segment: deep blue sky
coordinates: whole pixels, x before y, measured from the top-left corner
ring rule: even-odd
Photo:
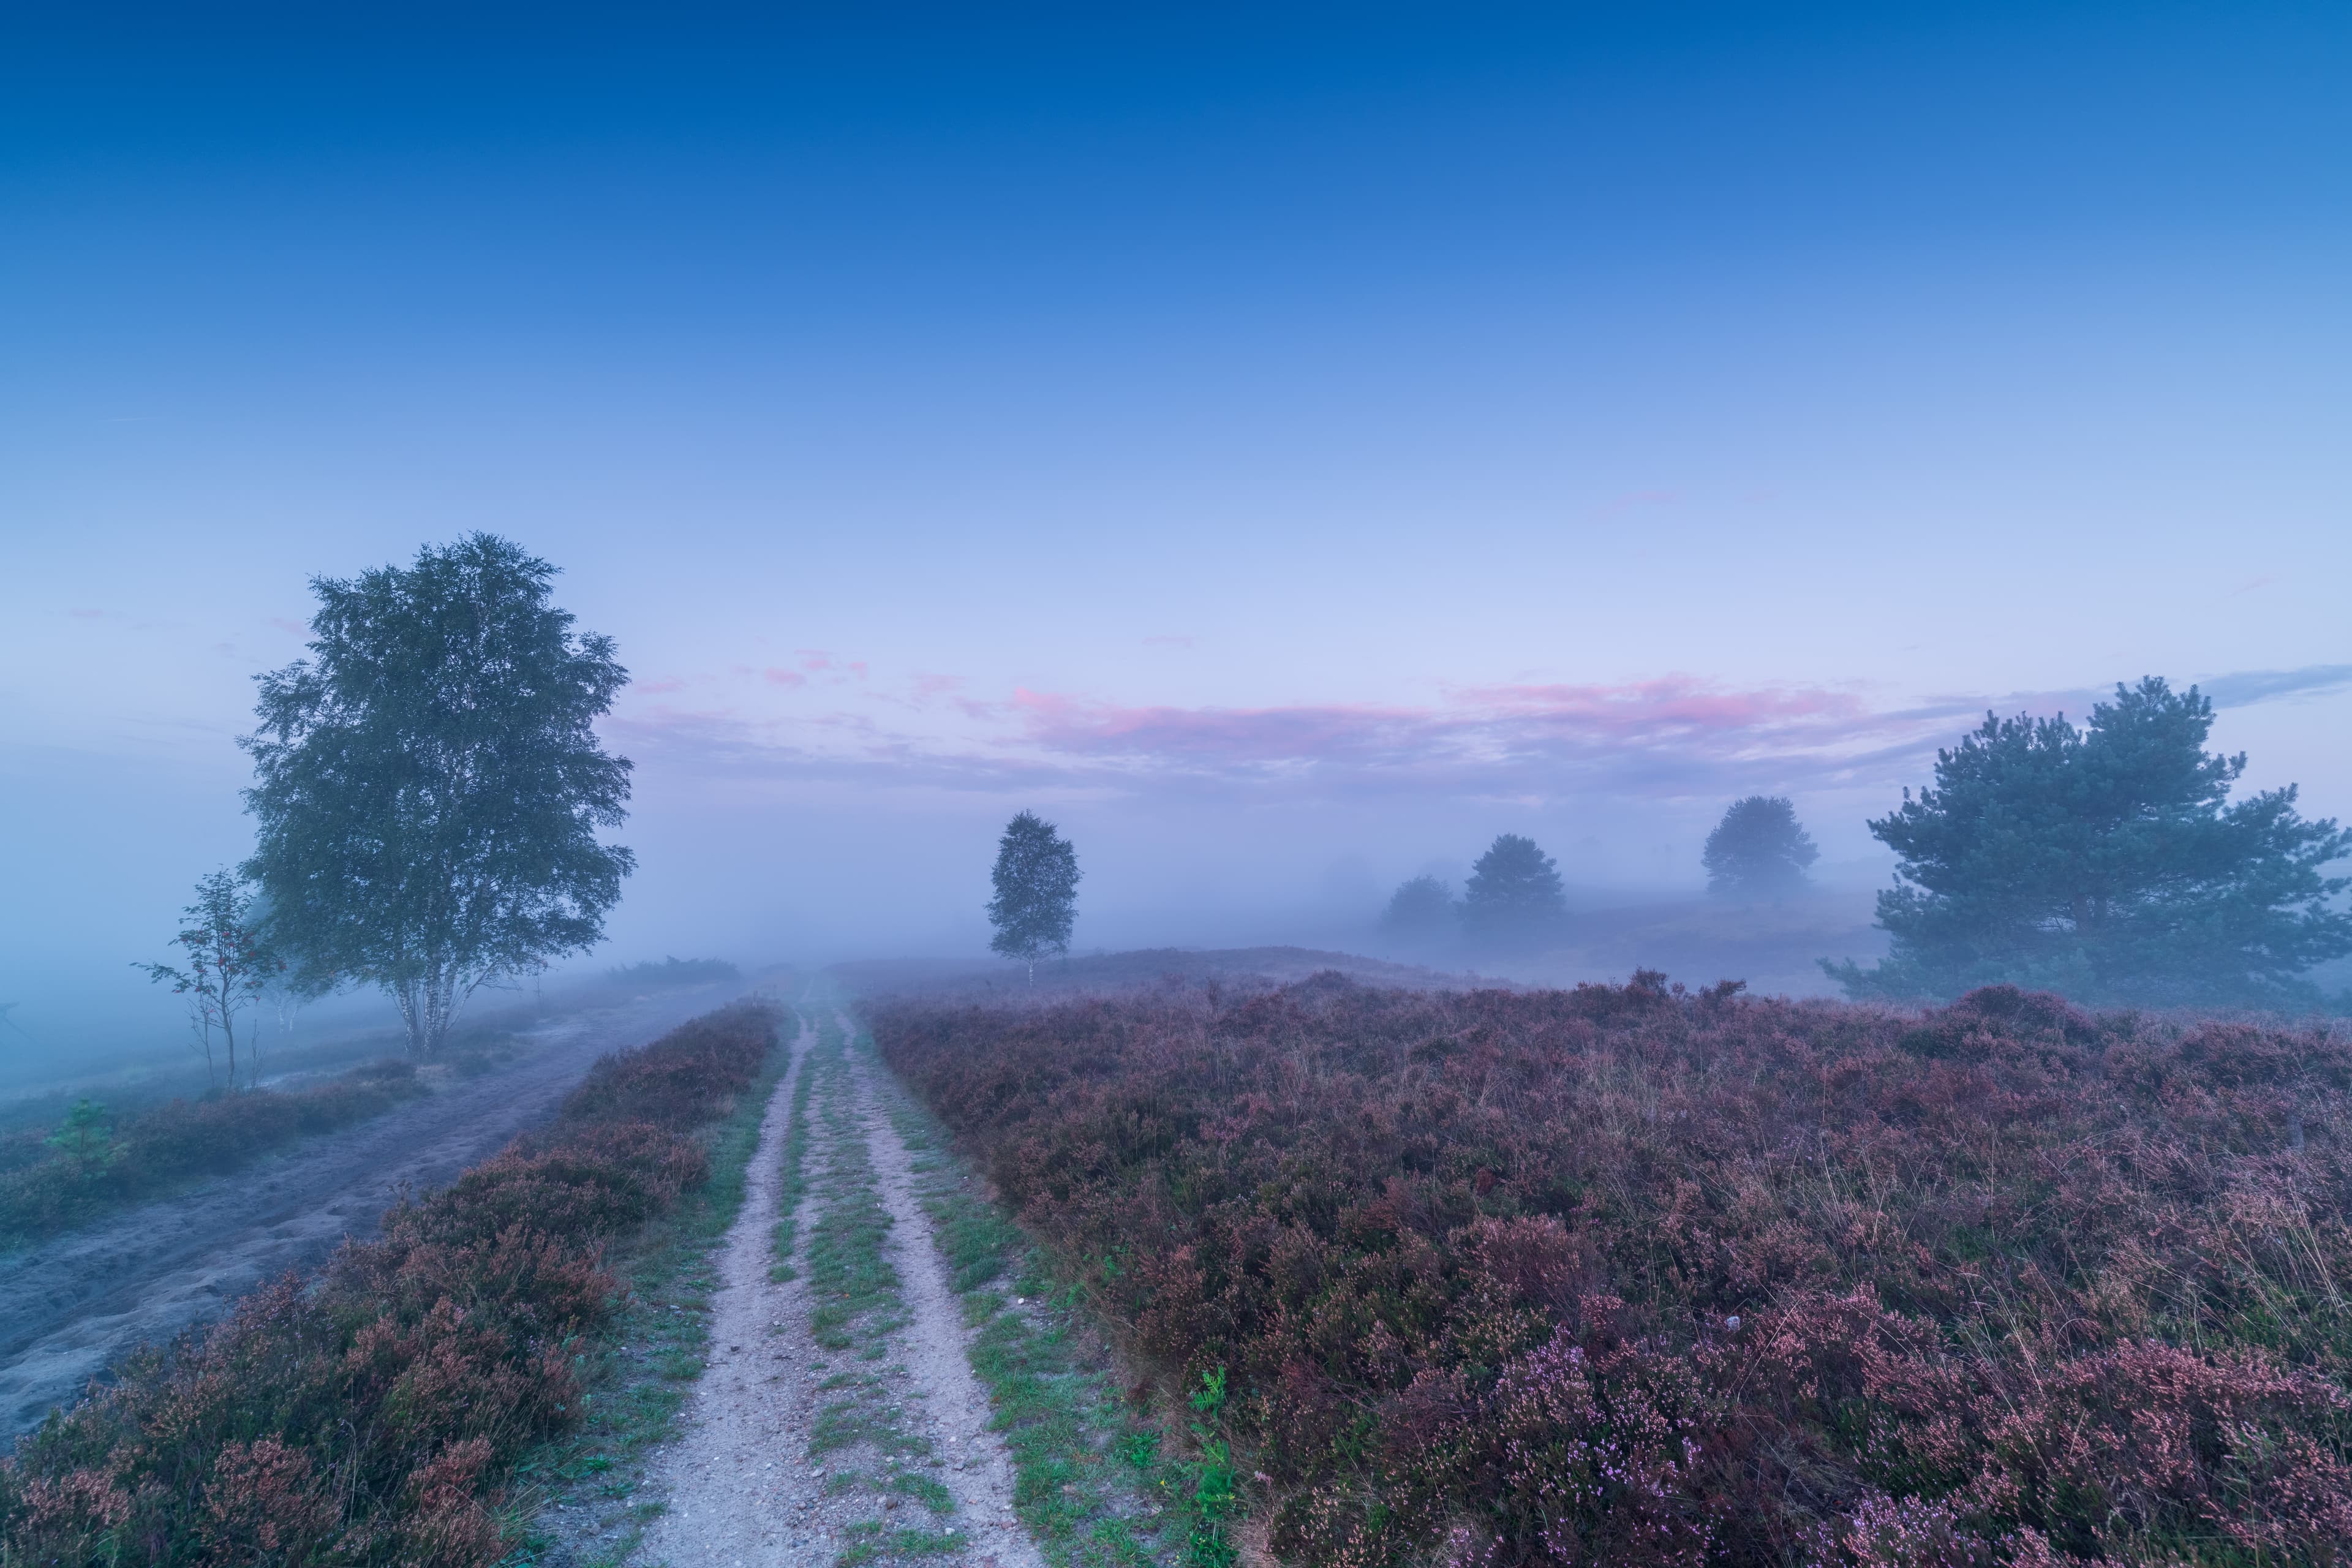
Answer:
[[[562,595],[639,673],[612,732],[640,763],[639,877],[616,931],[635,951],[968,938],[994,822],[1037,803],[1079,835],[1100,939],[1214,935],[1220,909],[1305,905],[1466,859],[1497,829],[1534,831],[1581,881],[1694,878],[1696,838],[1733,793],[1791,791],[1834,860],[1870,853],[1862,825],[1986,703],[2082,710],[2087,692],[2149,672],[2221,684],[2223,741],[2324,811],[2351,808],[2352,10],[2339,5],[1965,5],[798,9],[783,23],[709,8],[60,8],[0,21],[0,525],[7,537],[0,787],[20,884],[4,945],[37,975],[111,976],[165,933],[184,884],[243,847],[236,798],[252,672],[298,655],[310,574],[345,574],[479,526],[510,533],[565,568]]]

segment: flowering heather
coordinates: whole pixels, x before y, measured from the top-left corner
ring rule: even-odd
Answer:
[[[0,1564],[435,1564],[438,1568],[487,1568],[505,1552],[497,1511],[499,1482],[520,1455],[578,1420],[580,1342],[611,1321],[621,1287],[601,1266],[604,1245],[708,1179],[708,1159],[693,1132],[756,1081],[775,1041],[776,1014],[761,1005],[740,1005],[691,1022],[647,1047],[601,1059],[544,1135],[520,1140],[449,1186],[387,1214],[380,1240],[347,1244],[315,1280],[291,1275],[246,1299],[224,1323],[169,1348],[144,1351],[117,1370],[118,1381],[27,1436],[0,1468]]]
[[[1169,1381],[1226,1368],[1230,1420],[1280,1559],[1319,1564],[2061,1564],[2079,1561],[2236,1564],[2352,1562],[2351,1044],[2336,1029],[2078,1012],[2055,997],[1989,988],[1930,1014],[1683,991],[1647,973],[1628,986],[1444,994],[1362,988],[1332,975],[1245,997],[1184,990],[1026,1007],[884,1006],[874,1020],[883,1052],[984,1162],[995,1184]]]

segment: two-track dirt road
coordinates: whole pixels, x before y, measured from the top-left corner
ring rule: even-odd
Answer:
[[[213,1317],[254,1286],[288,1269],[315,1265],[347,1236],[369,1236],[400,1188],[442,1184],[547,1116],[598,1055],[647,1042],[676,1024],[720,1005],[740,987],[683,989],[558,1019],[526,1036],[531,1047],[519,1061],[342,1132],[320,1137],[236,1173],[0,1259],[0,1429],[12,1436],[35,1425],[127,1351]]]
[[[654,1463],[645,1493],[666,1505],[631,1562],[683,1568],[828,1568],[847,1551],[967,1563],[975,1568],[1038,1568],[1042,1558],[1013,1511],[1014,1473],[967,1355],[970,1334],[916,1191],[908,1149],[884,1110],[877,1067],[863,1054],[840,1048],[856,1026],[843,1017],[801,1033],[792,1067],[769,1107],[748,1176],[746,1205],[723,1245],[710,1319],[709,1361],[687,1410],[682,1436]],[[810,1075],[805,1198],[796,1217],[790,1279],[771,1277],[790,1110],[803,1075]],[[877,1301],[857,1320],[821,1326],[814,1316],[824,1300]]]

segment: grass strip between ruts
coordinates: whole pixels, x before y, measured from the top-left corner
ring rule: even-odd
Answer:
[[[772,1232],[772,1250],[775,1260],[768,1275],[772,1283],[786,1283],[799,1276],[793,1260],[796,1244],[798,1210],[808,1188],[806,1160],[810,1141],[810,1110],[815,1075],[813,1051],[795,1082],[780,1163],[778,1217]],[[818,1029],[803,1018],[802,1028]]]

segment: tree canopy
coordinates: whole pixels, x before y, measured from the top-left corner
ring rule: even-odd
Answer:
[[[1818,858],[1819,850],[1797,819],[1791,801],[1785,797],[1753,795],[1733,803],[1706,840],[1701,856],[1711,894],[1748,899],[1781,897],[1807,885],[1807,869]]]
[[[2179,694],[2151,677],[2095,706],[2084,729],[2058,718],[1994,717],[1937,759],[1936,783],[1869,827],[1900,857],[1896,886],[1878,895],[1878,922],[1894,938],[1889,958],[1867,972],[1853,963],[1823,966],[1853,994],[1941,998],[1993,982],[2047,988],[2097,1004],[2290,1005],[2315,994],[2302,976],[2313,964],[2352,952],[2352,917],[2329,907],[2348,880],[2323,874],[2352,844],[2332,820],[2303,821],[2293,785],[2228,802],[2246,759],[2205,752],[2213,709],[2194,686]]]
[[[628,678],[608,637],[574,634],[572,616],[551,604],[551,566],[504,539],[479,532],[448,547],[425,547],[411,567],[386,566],[347,581],[318,577],[310,657],[259,678],[258,730],[246,740],[258,779],[246,795],[259,837],[247,869],[268,898],[273,941],[313,993],[352,983],[382,985],[400,1005],[413,1052],[428,1056],[442,1045],[458,1006],[480,984],[593,946],[634,858],[595,833],[625,819],[630,763],[604,752],[592,727]]]
[[[1438,877],[1424,875],[1408,879],[1397,888],[1380,918],[1381,930],[1391,936],[1412,940],[1423,940],[1438,936],[1452,929],[1458,912],[1452,888]]]
[[[1075,921],[1076,890],[1080,876],[1074,847],[1055,828],[1033,812],[1024,810],[1011,819],[1003,832],[992,876],[993,894],[986,908],[994,933],[991,950],[1027,965],[1033,979],[1035,961],[1045,954],[1066,952]]]
[[[1475,864],[1465,886],[1462,914],[1465,924],[1475,934],[1491,938],[1522,938],[1538,934],[1564,916],[1566,909],[1561,880],[1551,859],[1529,837],[1507,833],[1499,835]]]

